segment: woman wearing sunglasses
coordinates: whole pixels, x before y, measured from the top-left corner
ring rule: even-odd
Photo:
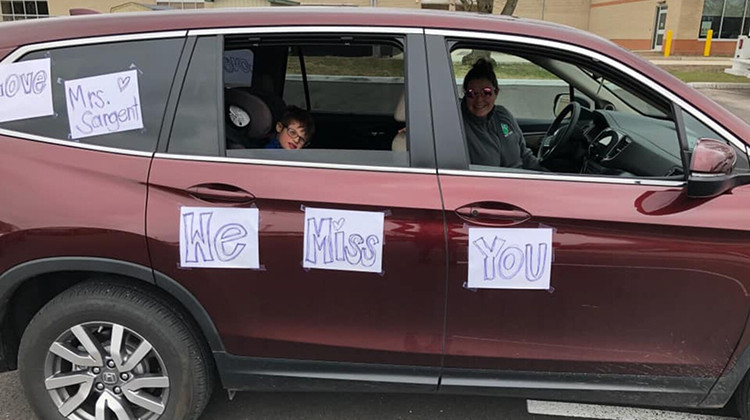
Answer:
[[[491,62],[484,59],[479,59],[468,72],[463,81],[464,96],[461,105],[471,164],[538,170],[545,170],[540,165],[537,158],[526,145],[521,129],[513,115],[504,107],[495,104],[499,89],[497,79]]]

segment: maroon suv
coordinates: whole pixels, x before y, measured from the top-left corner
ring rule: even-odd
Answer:
[[[76,17],[0,24],[0,369],[17,369],[33,407],[43,419],[197,419],[217,380],[228,390],[319,390],[466,393],[651,406],[714,408],[724,406],[735,393],[743,416],[748,416],[750,246],[749,127],[710,100],[654,66],[607,41],[570,28],[520,19],[466,14],[295,8]],[[522,152],[523,164],[505,154]],[[501,159],[491,163],[485,148]]]

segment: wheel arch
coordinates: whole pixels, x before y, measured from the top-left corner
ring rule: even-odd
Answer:
[[[224,352],[224,346],[217,329],[208,313],[193,294],[172,278],[143,265],[130,262],[111,259],[90,257],[55,257],[35,260],[22,263],[0,274],[0,332],[3,336],[3,344],[4,358],[12,369],[16,368],[18,345],[22,334],[34,313],[58,294],[79,282],[102,275],[111,275],[120,278],[140,280],[157,288],[176,301],[184,313],[192,318],[211,352]],[[13,302],[38,289],[41,286],[52,286],[46,288],[41,296],[36,296],[35,305],[25,311],[34,312],[16,319],[10,319],[8,311],[13,309]],[[53,275],[56,281],[50,284]]]

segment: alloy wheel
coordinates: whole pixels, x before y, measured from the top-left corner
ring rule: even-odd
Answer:
[[[100,322],[91,322],[74,326],[63,333],[53,342],[48,350],[44,367],[45,387],[61,415],[70,420],[102,420],[113,418],[120,420],[156,420],[164,413],[169,396],[170,381],[164,362],[155,348],[136,332],[116,323]]]

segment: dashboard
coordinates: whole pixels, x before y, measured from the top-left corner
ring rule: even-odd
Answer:
[[[679,142],[676,127],[672,121],[639,115],[626,114],[609,110],[600,110],[592,111],[582,110],[581,124],[585,143],[588,147],[582,170],[583,173],[623,176],[656,177],[672,177],[684,175],[680,153]]]

